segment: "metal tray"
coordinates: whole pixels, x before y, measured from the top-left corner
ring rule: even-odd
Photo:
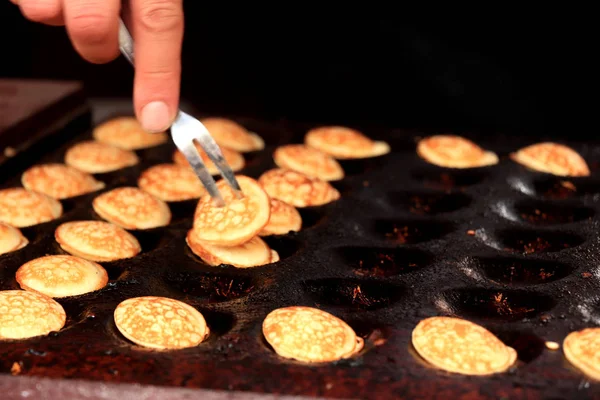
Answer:
[[[63,331],[32,340],[0,342],[0,386],[42,397],[45,392],[71,396],[86,390],[98,399],[114,383],[135,383],[151,389],[147,397],[186,398],[179,388],[208,389],[216,399],[221,391],[351,398],[539,398],[592,397],[600,391],[565,360],[561,350],[552,352],[544,347],[545,340],[561,342],[570,331],[600,323],[599,222],[600,179],[569,179],[579,190],[570,194],[560,183],[563,179],[528,171],[506,159],[508,153],[537,139],[465,134],[502,156],[498,166],[459,171],[437,168],[422,161],[415,153],[415,141],[422,133],[390,129],[358,127],[371,137],[389,141],[394,153],[373,159],[342,162],[348,177],[336,184],[343,198],[329,205],[301,210],[305,226],[300,233],[266,239],[281,256],[280,263],[248,270],[206,266],[188,250],[183,237],[190,226],[194,202],[172,203],[173,221],[168,227],[135,233],[144,249],[136,258],[104,264],[111,278],[108,287],[92,294],[59,300],[69,315]],[[518,366],[508,373],[482,378],[450,374],[430,368],[415,355],[410,344],[411,331],[419,320],[434,315],[457,315],[482,324],[519,352]],[[279,358],[262,339],[261,324],[267,313],[276,308],[291,305],[317,306],[345,319],[366,341],[365,350],[356,358],[325,365],[308,365]],[[143,295],[166,296],[182,300],[198,308],[205,315],[213,335],[196,348],[158,353],[137,347],[121,336],[113,325],[112,312],[120,300]],[[63,201],[65,213],[62,219],[22,230],[32,243],[20,251],[0,257],[0,289],[19,288],[14,278],[16,269],[30,258],[62,252],[53,240],[53,230],[66,220],[99,219],[90,207],[96,193]],[[274,166],[271,155],[278,144],[300,142],[311,124],[238,118],[240,122],[266,139],[266,150],[246,156],[247,166],[241,173],[256,177]],[[138,152],[143,163],[117,172],[97,175],[110,188],[135,184],[141,170],[159,162],[170,162],[174,147],[171,143]],[[91,136],[72,128],[69,142],[22,155],[28,164],[62,160],[67,147]],[[600,147],[596,144],[569,143],[587,159],[597,177]],[[1,169],[2,187],[18,186],[22,170]],[[16,362],[21,377],[8,375]],[[58,378],[56,386],[40,378]],[[121,393],[131,393],[131,386],[122,386]]]

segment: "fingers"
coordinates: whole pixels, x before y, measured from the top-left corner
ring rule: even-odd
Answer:
[[[11,0],[13,3],[18,5],[23,15],[28,19],[32,21],[56,26],[65,24],[63,22],[62,0]]]
[[[182,0],[131,0],[131,17],[133,36],[135,40],[135,69],[134,102],[136,113],[141,123],[146,130],[152,132],[165,131],[172,123],[177,113],[180,87],[181,63],[181,49],[183,37],[183,19]]]
[[[83,58],[93,63],[106,63],[118,57],[118,20],[120,8],[120,0],[63,0],[65,22],[69,36],[75,48]]]

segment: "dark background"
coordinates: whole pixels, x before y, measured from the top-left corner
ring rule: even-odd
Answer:
[[[325,10],[317,8],[242,9],[232,3],[217,5],[197,0],[186,0],[186,32],[183,54],[182,98],[206,112],[248,114],[318,121],[384,124],[396,126],[459,130],[463,129],[520,134],[555,134],[573,136],[595,135],[594,117],[597,107],[595,85],[597,70],[591,63],[597,48],[593,34],[595,23],[587,24],[585,20],[590,11],[580,10],[574,19],[563,14],[550,17],[542,9],[528,17],[515,10],[468,11],[456,17],[430,6],[440,17],[422,16],[416,18],[395,4],[379,9],[351,8]],[[104,66],[86,64],[71,48],[63,28],[48,27],[27,22],[7,0],[0,0],[0,28],[3,46],[0,76],[75,79],[84,80],[90,96],[131,96],[132,70],[122,58]]]

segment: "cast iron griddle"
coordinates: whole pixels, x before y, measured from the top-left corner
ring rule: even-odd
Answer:
[[[191,224],[194,202],[171,205],[174,217],[170,227],[135,233],[144,251],[133,259],[104,264],[112,278],[105,289],[88,295],[60,300],[69,317],[62,331],[32,340],[0,342],[0,385],[13,387],[26,376],[60,379],[63,389],[86,385],[75,380],[96,381],[98,391],[106,383],[133,383],[171,387],[175,387],[344,398],[587,398],[600,392],[564,359],[561,351],[545,350],[544,340],[561,342],[568,332],[600,322],[598,227],[600,181],[595,178],[569,179],[578,189],[575,196],[559,184],[561,179],[527,171],[505,159],[507,153],[531,142],[517,138],[468,136],[503,156],[499,166],[456,172],[431,166],[418,158],[414,150],[417,133],[359,127],[374,138],[389,140],[394,153],[378,159],[342,162],[348,177],[336,185],[342,192],[342,199],[330,205],[301,210],[305,225],[300,233],[266,239],[282,257],[277,264],[251,269],[206,266],[186,248],[184,237]],[[411,331],[419,320],[434,315],[457,315],[482,324],[519,352],[518,366],[509,373],[483,378],[454,375],[429,368],[415,356],[410,344]],[[307,365],[277,357],[262,338],[261,323],[270,310],[289,305],[318,306],[346,320],[366,341],[366,348],[357,358],[324,365]],[[111,317],[115,306],[124,299],[146,295],[166,296],[182,300],[198,308],[204,314],[212,331],[209,340],[196,348],[160,353],[136,347],[119,334]],[[54,229],[63,221],[98,218],[89,205],[98,193],[64,201],[65,214],[60,220],[23,230],[32,243],[22,250],[0,257],[0,288],[16,289],[15,269],[35,257],[62,252],[53,240]],[[242,173],[255,177],[273,166],[271,155],[278,144],[300,142],[310,125],[284,121],[261,121],[243,118],[238,121],[265,138],[266,150],[246,156],[247,166]],[[159,162],[170,162],[174,146],[168,144],[138,152],[144,163],[118,172],[100,175],[108,190],[121,185],[135,185],[141,170]],[[27,157],[29,164],[62,160],[67,147],[91,135],[71,129],[72,142]],[[599,146],[570,143],[588,160],[596,176]],[[21,170],[3,170],[3,187],[19,185]],[[10,377],[11,368],[22,377]]]

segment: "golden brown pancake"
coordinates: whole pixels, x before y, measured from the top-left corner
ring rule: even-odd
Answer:
[[[83,258],[87,260],[99,262],[105,261],[105,262],[134,257],[141,252],[141,246],[135,237],[123,229],[111,223],[100,221],[74,221],[61,224],[55,231],[55,238],[63,250],[72,255]]]
[[[326,181],[332,181],[339,180],[344,178],[344,172],[337,160],[328,154],[305,145],[297,144],[279,146],[274,153],[273,157],[276,165],[282,168],[299,172],[307,176],[317,178]]]
[[[133,151],[122,149],[118,147],[91,140],[78,143],[69,149],[65,155],[65,163],[70,166],[87,173],[105,173],[121,169],[135,165],[139,163],[139,159]]]
[[[143,130],[142,126],[135,117],[128,116],[124,117],[118,117],[105,122],[97,126],[93,131],[93,137],[97,141],[128,150],[134,150],[154,147],[167,142],[168,138],[166,132],[156,133],[149,133]]]
[[[280,257],[278,252],[274,250],[271,250],[271,258],[270,263],[275,263],[280,261]]]
[[[238,152],[221,146],[221,151],[225,160],[229,165],[233,172],[236,172],[244,168],[245,164],[244,156]],[[207,169],[211,175],[219,175],[220,173],[216,166],[201,147],[195,142],[195,147],[199,154]],[[173,154],[173,160],[175,164],[187,167],[189,167],[189,163],[183,154],[178,149]]]
[[[570,333],[563,341],[563,351],[568,361],[590,378],[597,381],[600,381],[600,328],[596,327],[592,327]]]
[[[239,174],[236,178],[243,192],[243,197],[238,199],[233,191],[225,180],[217,181],[217,187],[224,199],[226,204],[222,207],[216,206],[212,198],[205,196],[199,200],[194,217],[193,229],[198,240],[217,246],[237,246],[248,241],[259,233],[269,221],[270,215],[270,200],[266,193],[256,180]]]
[[[53,298],[58,298],[81,295],[102,289],[108,282],[108,276],[106,270],[98,264],[78,257],[63,255],[51,255],[34,259],[22,265],[16,272],[16,279],[22,289],[37,292]]]
[[[309,130],[305,137],[305,144],[330,155],[338,159],[355,159],[375,157],[390,153],[390,147],[386,142],[380,141],[373,141],[362,133],[354,129],[338,126],[324,126]]]
[[[433,317],[421,320],[412,332],[412,343],[417,352],[425,361],[438,368],[450,372],[468,375],[487,375],[504,372],[516,363],[517,355],[516,351],[502,342],[494,335],[486,329],[469,321],[457,318],[447,317]]]
[[[168,202],[173,202],[197,199],[207,194],[206,190],[199,179],[191,168],[173,164],[159,164],[149,168],[142,173],[138,180],[138,185],[141,189],[162,200]]]
[[[11,226],[7,224],[0,222],[0,255],[9,253],[20,249],[26,246],[29,242],[22,234],[19,229]]]
[[[27,227],[51,221],[62,216],[63,210],[62,204],[57,200],[42,194],[21,188],[9,188],[0,190],[0,221],[20,228]]]
[[[486,151],[468,139],[454,135],[435,135],[420,140],[417,146],[417,154],[426,161],[435,165],[448,168],[472,168],[488,166],[497,164],[499,160],[497,155],[490,151]]]
[[[289,170],[280,168],[276,168],[266,172],[259,178],[259,182],[271,198],[277,199],[298,208],[323,205],[340,199],[340,192],[327,182],[316,178],[310,178],[303,174]]]
[[[219,146],[231,149],[241,153],[256,151],[264,149],[264,140],[258,135],[249,131],[239,124],[231,120],[223,118],[212,117],[203,119],[201,121]]]
[[[94,211],[101,217],[106,220],[125,229],[148,229],[165,226],[169,224],[171,219],[171,213],[169,207],[165,202],[138,188],[134,187],[120,187],[105,193],[95,198],[92,203]]]
[[[277,354],[282,357],[310,363],[331,362],[352,357],[362,350],[364,343],[363,339],[357,336],[352,328],[342,320],[322,310],[308,307],[293,306],[277,309],[269,313],[263,322],[263,333],[265,338]]]
[[[65,199],[97,191],[104,188],[105,184],[95,179],[92,175],[63,164],[52,163],[50,164],[43,164],[34,166],[25,171],[22,176],[22,184],[27,189],[44,194],[55,199]]]
[[[574,177],[589,176],[590,172],[588,165],[582,157],[574,150],[564,145],[550,142],[544,142],[525,147],[514,153],[510,156],[512,160],[530,169],[559,176],[570,176]]]
[[[197,238],[197,232],[192,229],[187,234],[186,241],[191,251],[209,265],[214,266],[227,265],[231,265],[238,268],[250,268],[265,265],[273,262],[274,257],[278,259],[278,255],[275,255],[270,248],[260,237],[256,236],[247,241],[241,245],[225,247],[212,245],[202,241]]]
[[[0,339],[25,339],[40,336],[45,336],[51,332],[58,331],[64,327],[66,320],[66,315],[62,306],[51,298],[37,293],[21,290],[7,290],[5,291],[0,291]]]
[[[209,334],[209,329],[203,316],[199,311],[187,304],[170,298],[147,296],[127,299],[119,304],[114,311],[114,320],[119,331],[128,339],[138,345],[149,348],[162,350],[167,349],[178,349],[198,346]]]
[[[269,221],[259,234],[261,236],[280,235],[284,235],[290,232],[297,232],[301,230],[302,224],[302,219],[300,214],[296,208],[277,199],[270,199],[271,208],[271,212]]]

